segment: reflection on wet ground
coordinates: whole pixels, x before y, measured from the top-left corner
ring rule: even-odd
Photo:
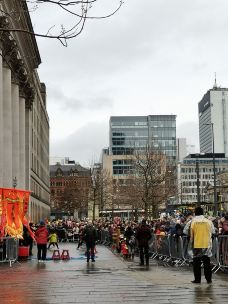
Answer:
[[[37,263],[35,257],[30,261],[14,264],[12,268],[7,265],[0,265],[0,304],[39,304],[72,303],[145,303],[167,304],[173,303],[177,304],[200,303],[217,303],[222,304],[228,302],[228,275],[222,274],[216,274],[213,279],[213,284],[209,285],[204,282],[200,285],[194,286],[189,282],[192,280],[192,273],[191,268],[169,268],[161,266],[154,262],[149,268],[138,266],[138,261],[136,257],[135,262],[127,262],[112,254],[109,249],[99,246],[96,263],[86,262],[83,249],[76,252],[75,244],[60,244],[61,248],[70,248],[70,254],[74,259],[67,261],[53,261],[50,259],[52,252],[49,252],[49,260],[44,263]]]

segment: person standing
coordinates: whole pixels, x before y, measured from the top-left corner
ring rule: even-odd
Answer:
[[[194,279],[191,283],[201,283],[201,264],[203,261],[204,271],[204,275],[206,279],[207,283],[212,283],[212,272],[210,262],[210,258],[212,255],[212,235],[216,232],[213,224],[211,221],[204,217],[203,213],[203,209],[200,207],[195,207],[195,216],[189,224],[185,226],[184,233],[190,236],[190,240],[192,244],[193,254],[193,267]]]
[[[146,266],[149,266],[149,247],[148,243],[152,235],[149,227],[146,223],[146,221],[147,220],[143,219],[141,224],[137,230],[136,234],[136,238],[138,242],[139,251],[140,257],[140,266],[143,266],[144,264],[144,257],[145,255]]]
[[[59,249],[58,244],[58,240],[57,233],[55,231],[51,231],[48,238],[49,244],[47,249],[51,249],[50,248],[51,245],[55,247],[56,245],[57,249]]]
[[[48,234],[49,234],[47,229],[45,225],[45,222],[41,220],[39,224],[39,226],[35,233],[35,237],[37,245],[37,256],[38,262],[44,261],[46,260],[47,248],[48,238]]]
[[[94,252],[97,239],[97,232],[95,228],[92,224],[92,222],[88,222],[88,223],[85,228],[83,232],[83,240],[85,241],[86,245],[86,250],[87,264],[89,261],[91,257],[92,262],[95,262],[95,254]]]
[[[124,235],[126,239],[126,243],[128,248],[128,257],[133,259],[134,258],[134,254],[135,240],[134,231],[131,225],[128,225],[125,231]]]
[[[28,239],[29,251],[29,255],[32,256],[33,254],[32,252],[34,239],[35,231],[35,225],[33,223],[29,223],[29,225],[31,233],[29,233]]]

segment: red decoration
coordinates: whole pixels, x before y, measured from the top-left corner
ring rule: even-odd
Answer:
[[[25,219],[25,215],[27,211],[29,201],[30,191],[14,189],[15,188],[0,188],[0,237],[7,236],[12,236],[18,238],[22,238],[23,232],[23,224],[29,222]]]

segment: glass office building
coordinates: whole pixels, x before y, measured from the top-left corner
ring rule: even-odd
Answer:
[[[176,161],[176,115],[149,115],[147,116],[114,116],[110,117],[110,121],[109,150],[111,155],[132,155],[135,150],[144,150],[147,146],[158,151],[162,151],[167,157],[168,164],[174,164]],[[124,172],[128,172],[131,167],[131,163],[126,163],[126,160],[113,160],[113,174],[124,174]]]

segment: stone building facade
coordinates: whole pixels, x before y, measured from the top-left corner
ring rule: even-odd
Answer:
[[[61,165],[59,162],[55,165],[50,165],[50,179],[51,201],[51,213],[54,217],[61,218],[64,216],[72,216],[81,218],[88,215],[88,203],[90,194],[91,186],[91,171],[88,169],[83,167],[78,164],[73,164]]]
[[[45,84],[40,82],[37,70],[41,60],[35,37],[32,35],[13,31],[13,29],[23,29],[26,31],[33,32],[32,24],[30,18],[26,2],[24,1],[5,1],[0,2],[1,7],[0,18],[0,131],[0,187],[9,188],[15,187],[19,189],[31,190],[31,197],[29,207],[28,216],[31,221],[37,222],[39,219],[48,217],[50,213],[49,166],[49,120],[46,107],[46,89]]]

